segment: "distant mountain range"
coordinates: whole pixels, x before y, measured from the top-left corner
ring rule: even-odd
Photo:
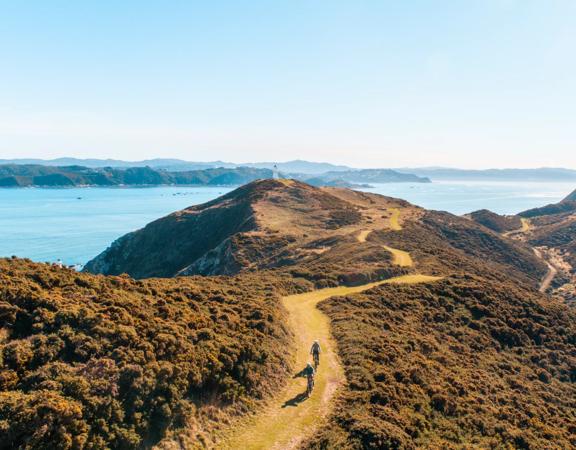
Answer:
[[[34,165],[53,166],[57,166],[61,167],[68,166],[81,166],[91,168],[101,168],[108,167],[117,168],[140,167],[149,167],[168,170],[177,166],[182,170],[198,170],[210,168],[221,167],[229,168],[237,166],[236,165],[220,161],[208,162],[188,162],[177,159],[155,159],[136,161],[127,161],[112,159],[83,159],[65,157],[54,159],[0,159],[0,164]]]
[[[415,168],[394,168],[361,169],[323,162],[315,162],[300,160],[281,162],[233,163],[218,160],[207,162],[188,161],[177,159],[165,159],[161,158],[136,161],[127,161],[112,159],[81,159],[64,157],[50,160],[38,159],[0,159],[0,165],[36,165],[64,167],[69,166],[80,166],[94,169],[107,167],[116,168],[125,168],[146,167],[173,172],[203,170],[207,169],[222,168],[232,169],[240,167],[275,170],[285,174],[295,175],[300,180],[312,175],[326,177],[332,180],[338,179],[351,183],[362,183],[371,182],[375,183],[400,182],[461,181],[576,181],[576,170],[561,168],[509,169],[497,169],[475,170],[439,167]]]
[[[173,171],[150,167],[88,167],[75,165],[67,166],[58,166],[31,164],[0,164],[0,187],[60,187],[83,186],[119,186],[184,185],[240,185],[259,179],[271,178],[275,176],[274,171],[268,168],[246,167],[223,168],[223,167]],[[428,179],[409,174],[403,174],[387,169],[371,169],[365,170],[340,172],[332,171],[324,175],[279,172],[278,175],[284,178],[293,178],[317,186],[350,187],[370,187],[363,182],[385,183],[390,182],[429,182]]]
[[[5,165],[0,167],[0,187],[25,187],[29,186],[46,187],[103,186],[123,186],[178,185],[241,185],[257,179],[270,178],[273,174],[272,170],[244,167],[231,169],[221,168],[173,172],[145,167],[117,168],[90,168],[79,166],[67,166],[63,167],[34,165]]]
[[[560,168],[513,169],[497,169],[475,170],[444,168],[441,167],[437,168],[411,168],[393,169],[402,173],[407,173],[429,178],[434,181],[438,180],[471,181],[572,181],[576,181],[576,170]]]
[[[223,161],[211,161],[207,162],[187,161],[179,159],[161,158],[138,161],[124,161],[116,159],[94,159],[59,158],[55,159],[0,159],[0,164],[30,164],[48,166],[80,166],[92,168],[112,167],[117,168],[140,167],[149,167],[176,172],[194,170],[212,169],[221,167],[231,169],[238,167],[251,167],[259,169],[277,170],[284,173],[306,175],[328,175],[331,179],[340,178],[350,182],[393,182],[369,180],[370,172],[365,172],[361,177],[357,172],[361,170],[367,171],[380,170],[392,170],[397,173],[415,175],[432,180],[476,181],[572,181],[576,180],[576,170],[559,168],[517,169],[493,169],[479,170],[457,169],[442,167],[426,167],[387,169],[361,169],[321,162],[299,160],[279,162],[234,163]],[[341,174],[337,177],[330,172],[348,172],[348,174]],[[410,181],[422,182],[414,179]],[[407,181],[405,178],[398,181]]]

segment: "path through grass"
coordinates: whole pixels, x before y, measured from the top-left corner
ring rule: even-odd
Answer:
[[[391,213],[390,222],[390,228],[395,231],[399,231],[403,229],[402,228],[399,222],[400,212],[401,211],[397,208],[391,208],[390,210],[392,214]]]
[[[503,233],[503,236],[513,236],[530,231],[532,227],[529,219],[527,218],[522,218],[524,217],[520,218],[521,222],[521,227],[517,229],[513,230]]]
[[[392,264],[398,265],[404,267],[409,267],[413,265],[412,259],[409,253],[405,251],[393,248],[387,246],[383,246],[384,250],[385,249],[393,255]]]
[[[362,230],[357,236],[357,238],[358,242],[362,243],[366,242],[366,240],[368,236],[372,231],[373,230]]]
[[[300,377],[291,379],[286,387],[269,405],[265,410],[247,420],[242,426],[238,426],[235,433],[218,448],[237,449],[287,449],[294,448],[311,434],[330,411],[330,404],[336,390],[345,380],[343,370],[338,358],[334,341],[331,335],[328,317],[315,307],[319,302],[333,296],[341,296],[358,293],[383,284],[410,284],[437,281],[440,277],[421,275],[407,275],[358,286],[349,287],[345,286],[318,290],[312,292],[284,297],[282,301],[289,314],[289,320],[296,337],[297,350],[294,368],[297,373],[311,360],[309,353],[310,346],[315,339],[319,339],[322,347],[321,362],[317,375],[314,392],[309,399],[305,398],[306,379]]]

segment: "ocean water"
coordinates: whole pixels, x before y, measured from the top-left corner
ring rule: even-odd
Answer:
[[[151,221],[194,204],[204,203],[230,191],[230,188],[214,187],[152,187],[148,188],[80,188],[46,189],[38,188],[0,189],[0,256],[13,256],[26,257],[36,261],[56,261],[60,259],[66,264],[84,264],[104,250],[116,239],[128,232],[141,228]]]
[[[0,189],[0,256],[13,256],[26,257],[36,261],[55,261],[60,259],[66,264],[83,264],[107,248],[111,242],[126,233],[140,228],[151,221],[188,206],[203,203],[230,191],[232,188],[214,187],[156,187],[152,188],[85,188],[51,189],[30,188],[18,189]],[[449,211],[456,214],[463,214],[479,209],[486,208],[502,214],[512,214],[531,208],[559,201],[573,190],[576,186],[565,183],[440,182],[428,184],[416,184],[398,183],[377,185],[364,191],[402,198],[425,208]]]
[[[481,209],[488,209],[499,214],[515,214],[533,208],[560,201],[576,188],[576,184],[563,182],[559,183],[547,182],[484,182],[438,181],[429,184],[415,183],[394,183],[373,185],[373,188],[361,190],[404,199],[414,204],[428,209],[441,210],[460,215]]]

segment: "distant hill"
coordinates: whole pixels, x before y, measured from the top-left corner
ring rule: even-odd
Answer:
[[[540,248],[541,253],[545,253],[557,272],[551,287],[556,288],[555,292],[558,296],[571,301],[576,305],[576,191],[574,191],[558,203],[547,205],[543,207],[531,209],[521,213],[518,215],[530,221],[530,229],[526,236],[527,242]]]
[[[497,232],[502,233],[516,230],[522,227],[522,222],[519,216],[512,216],[500,215],[488,210],[485,209],[473,212],[466,216],[469,217],[476,222],[481,224]]]
[[[527,218],[543,216],[555,215],[559,214],[566,213],[576,212],[576,190],[575,190],[562,200],[560,202],[546,205],[542,207],[533,208],[522,212],[517,215]]]
[[[564,202],[576,201],[576,190],[575,190],[566,197],[561,201]]]
[[[322,175],[323,178],[330,179],[337,179],[349,182],[360,183],[381,183],[404,182],[427,183],[431,183],[430,179],[412,174],[404,173],[389,169],[360,169],[358,170],[335,171],[328,172]]]
[[[0,165],[0,187],[18,187],[37,186],[41,187],[86,186],[143,185],[233,185],[245,184],[256,179],[273,177],[275,171],[287,178],[295,178],[317,186],[362,187],[369,187],[368,182],[382,183],[395,182],[428,182],[430,180],[408,174],[403,174],[387,169],[333,171],[320,175],[313,175],[309,173],[289,173],[284,169],[277,168],[273,170],[256,165],[232,167],[203,168],[195,170],[185,170],[184,166],[178,165],[172,160],[158,160],[157,165],[162,161],[168,167],[173,167],[177,170],[154,167],[89,167],[77,165],[57,166],[33,164],[10,164]],[[279,166],[296,169],[304,169],[306,165],[311,164],[308,170],[318,169],[335,166],[318,163],[295,162],[295,164],[286,163]]]
[[[14,164],[21,165],[70,166],[81,166],[91,168],[98,168],[111,167],[115,168],[148,167],[170,171],[185,171],[200,170],[212,168],[226,168],[249,167],[277,170],[285,174],[322,175],[336,176],[333,172],[351,172],[340,179],[351,182],[391,182],[371,180],[367,178],[379,172],[383,178],[386,171],[404,175],[414,175],[432,180],[446,180],[509,181],[576,181],[576,170],[560,168],[508,169],[471,170],[465,169],[437,167],[385,169],[381,168],[373,169],[359,169],[323,162],[314,162],[302,160],[296,160],[284,162],[266,162],[234,163],[217,160],[208,162],[188,161],[179,159],[159,158],[137,161],[128,161],[113,159],[83,159],[67,157],[47,160],[41,159],[0,159],[0,165]],[[386,179],[400,178],[400,176],[390,174]],[[358,178],[363,173],[366,178],[362,180]],[[417,178],[411,181],[419,182]]]
[[[404,173],[408,173],[430,178],[433,182],[434,180],[485,181],[576,181],[576,170],[557,168],[515,169],[498,169],[476,170],[457,169],[447,168],[402,168],[394,170]]]
[[[261,180],[250,183],[206,204],[193,206],[152,222],[142,229],[121,237],[104,252],[86,265],[85,270],[96,273],[111,274],[127,273],[137,278],[184,275],[230,275],[248,270],[295,266],[304,267],[319,276],[345,279],[351,273],[376,271],[391,256],[380,247],[363,246],[359,249],[354,236],[365,229],[374,230],[374,237],[389,230],[393,210],[401,211],[407,222],[405,232],[382,236],[397,245],[431,253],[444,252],[455,268],[465,265],[461,257],[449,252],[462,253],[480,261],[488,260],[506,267],[505,271],[527,281],[526,277],[537,280],[546,268],[532,252],[480,227],[467,219],[444,213],[423,210],[401,200],[339,188],[317,188],[294,180]],[[396,242],[399,235],[405,235],[405,242]]]
[[[574,191],[560,202],[524,211],[514,216],[499,215],[487,210],[479,210],[466,216],[472,220],[508,237],[531,245],[536,255],[547,263],[548,269],[546,277],[541,281],[540,288],[543,292],[547,292],[560,302],[565,302],[576,307],[576,191]]]
[[[46,187],[97,186],[117,186],[121,185],[132,186],[167,185],[238,185],[262,178],[268,178],[273,175],[271,170],[244,167],[231,169],[219,168],[190,171],[184,171],[172,172],[145,167],[115,168],[108,167],[102,168],[90,168],[79,166],[52,166],[30,165],[13,165],[0,165],[0,187],[25,187],[29,186]]]

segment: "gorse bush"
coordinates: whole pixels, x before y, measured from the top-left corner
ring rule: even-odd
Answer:
[[[153,279],[141,282],[125,277],[92,276],[20,260],[0,260],[0,448],[141,448],[157,442],[169,432],[196,421],[202,423],[202,405],[217,402],[220,406],[245,404],[261,397],[285,376],[287,368],[285,348],[290,339],[277,300],[276,288],[263,277]]]
[[[563,305],[544,300],[535,292],[523,289],[512,283],[497,283],[475,276],[458,276],[427,285],[384,285],[359,295],[329,299],[319,305],[330,317],[346,371],[347,385],[326,428],[309,444],[308,448],[389,448],[575,448],[576,442],[576,315]]]

